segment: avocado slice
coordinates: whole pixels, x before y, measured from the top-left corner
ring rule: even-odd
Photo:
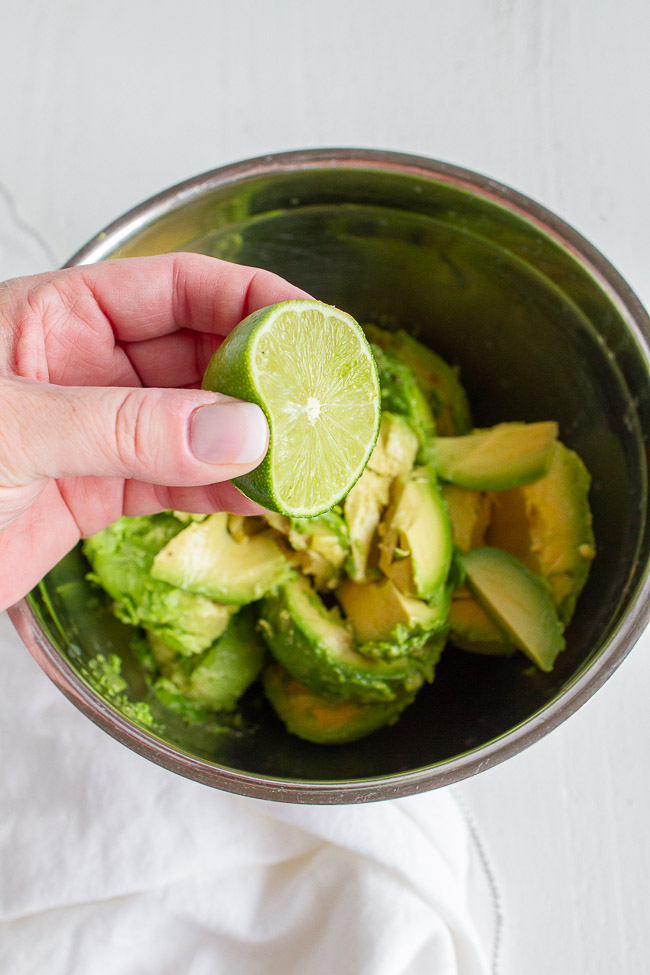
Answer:
[[[461,585],[454,592],[449,613],[449,642],[460,649],[487,655],[511,655],[516,649],[505,634],[488,616],[470,594],[466,587]],[[485,537],[491,514],[490,496],[485,493],[448,484],[441,486],[441,493],[450,517],[453,545],[463,553],[485,545]]]
[[[458,372],[428,347],[403,330],[389,331],[373,325],[364,325],[364,330],[369,341],[386,351],[392,351],[411,371],[427,400],[433,414],[439,436],[456,436],[469,432],[472,427],[471,411],[466,393],[458,377]]]
[[[383,412],[378,439],[368,462],[368,468],[378,474],[393,477],[407,474],[414,465],[419,446],[417,437],[404,417],[387,412]]]
[[[306,519],[291,519],[288,534],[288,541],[295,550],[307,550],[317,553],[331,563],[333,567],[340,568],[346,560],[350,547],[348,528],[341,510],[337,507],[320,516]]]
[[[502,491],[541,477],[547,472],[551,459],[552,449],[557,437],[558,429],[557,422],[545,421],[533,423],[501,423],[487,429],[477,430],[464,436],[436,438],[432,446],[433,463],[441,479],[463,487],[481,491],[486,490]]]
[[[543,671],[550,671],[559,652],[563,651],[565,644],[562,626],[544,581],[513,556],[496,548],[487,547],[476,549],[459,557],[466,576],[466,582],[469,589],[486,612],[506,633],[512,642],[520,649]]]
[[[201,523],[192,523],[173,538],[158,552],[153,561],[151,572],[153,578],[179,587],[184,590],[218,599],[223,603],[240,605],[254,601],[287,579],[292,574],[292,569],[270,530],[265,530],[240,542],[234,540],[228,530],[228,514],[222,512],[212,515]]]
[[[278,532],[291,548],[292,552],[288,553],[288,561],[295,567],[312,578],[317,590],[325,592],[336,587],[340,581],[343,571],[343,567],[350,552],[349,532],[340,507],[337,506],[322,515],[312,518],[292,519],[270,512],[265,516],[268,523]]]
[[[406,478],[397,479],[393,484],[392,501],[382,521],[379,566],[386,576],[394,581],[405,593],[427,600],[434,599],[446,581],[452,560],[452,537],[450,520],[432,469],[428,467],[415,467]]]
[[[290,733],[316,744],[342,744],[360,739],[382,727],[394,723],[406,706],[412,702],[415,692],[403,693],[391,701],[367,702],[350,699],[333,698],[318,694],[303,685],[278,664],[270,664],[265,669],[263,679],[264,690],[275,711]]]
[[[355,649],[352,631],[335,610],[329,610],[304,577],[298,577],[279,588],[275,594],[266,596],[262,601],[258,626],[275,659],[287,669],[292,676],[318,694],[357,698],[361,700],[392,700],[404,690],[409,691],[419,687],[422,681],[422,664],[407,657],[387,662],[368,658]]]
[[[433,605],[402,593],[389,578],[380,581],[358,584],[348,579],[336,591],[337,598],[354,633],[357,649],[365,655],[376,658],[389,659],[403,657],[424,646],[433,633],[446,629],[450,598],[446,590],[442,589],[437,603]]]
[[[490,496],[482,492],[468,489],[445,483],[441,488],[441,494],[449,515],[453,544],[463,552],[485,545],[485,538],[491,516],[491,503]]]
[[[183,655],[201,653],[226,629],[230,616],[229,608],[202,596],[187,592],[152,577],[151,570],[155,555],[184,529],[182,523],[169,513],[150,516],[125,517],[83,542],[83,550],[93,569],[90,578],[99,583],[114,600],[113,610],[116,616],[129,624],[142,626],[160,636]]]
[[[201,704],[213,711],[232,710],[241,696],[260,674],[266,652],[266,647],[257,629],[255,612],[249,607],[245,607],[232,616],[225,631],[198,661],[179,658],[163,639],[152,633],[147,634],[152,653],[164,677],[172,680],[180,694],[197,704]]]
[[[381,518],[384,507],[388,504],[391,480],[388,476],[378,474],[367,467],[346,497],[343,504],[344,514],[348,529],[350,542],[350,555],[345,564],[346,571],[353,580],[361,582],[366,580],[368,573],[368,560],[374,535]]]
[[[516,652],[516,648],[502,628],[498,626],[469,594],[464,586],[453,595],[448,618],[449,630],[449,642],[459,649],[483,655],[502,656],[511,656]]]
[[[549,469],[540,480],[492,496],[492,519],[487,535],[487,544],[511,552],[532,570],[545,578],[562,622],[567,625],[573,614],[578,597],[586,582],[596,550],[588,498],[590,483],[589,473],[578,455],[558,441],[553,447]]]
[[[377,365],[381,391],[381,403],[382,411],[401,416],[406,420],[417,437],[419,446],[418,461],[424,463],[428,459],[430,444],[436,432],[435,421],[430,407],[410,369],[392,352],[383,350],[377,345],[370,345]]]

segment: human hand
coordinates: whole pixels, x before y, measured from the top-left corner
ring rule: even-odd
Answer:
[[[0,611],[20,598],[83,537],[90,536],[124,515],[141,515],[171,509],[199,512],[226,510],[247,515],[261,510],[226,482],[254,468],[261,462],[268,446],[268,427],[260,407],[199,389],[202,375],[221,338],[253,310],[283,300],[305,297],[304,293],[271,273],[192,254],[112,261],[0,283]]]

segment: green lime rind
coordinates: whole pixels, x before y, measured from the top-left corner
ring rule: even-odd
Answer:
[[[269,426],[269,448],[262,462],[252,471],[232,479],[235,486],[247,497],[268,509],[295,518],[315,517],[328,511],[346,495],[364,470],[378,436],[381,408],[378,371],[370,347],[360,326],[348,315],[326,304],[311,300],[297,300],[279,303],[254,312],[233,329],[213,355],[204,375],[203,388],[220,392],[238,399],[256,403],[263,410]],[[262,335],[267,334],[280,316],[291,312],[308,315],[317,313],[347,325],[355,335],[357,348],[363,351],[363,359],[370,367],[367,371],[371,386],[368,392],[368,402],[375,403],[373,427],[363,433],[365,441],[354,466],[348,469],[340,463],[328,465],[322,472],[321,482],[328,485],[320,497],[309,503],[299,504],[280,496],[277,485],[276,455],[280,441],[280,421],[259,388],[259,376],[255,369],[256,349]],[[314,355],[307,367],[319,369],[330,359],[324,346],[321,355]],[[296,354],[293,348],[286,355]]]

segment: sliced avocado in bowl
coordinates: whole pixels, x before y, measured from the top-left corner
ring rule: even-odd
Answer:
[[[166,513],[151,516],[124,517],[83,542],[83,551],[92,568],[91,580],[100,584],[113,600],[113,611],[117,617],[127,623],[152,630],[181,653],[190,655],[203,652],[226,629],[230,616],[229,608],[205,597],[188,592],[152,577],[151,568],[156,554],[184,529],[182,523],[171,515]]]
[[[422,683],[421,667],[415,659],[403,658],[392,661],[373,660],[356,651],[352,628],[342,620],[336,609],[329,610],[304,577],[299,577],[279,587],[277,592],[264,598],[260,606],[259,628],[273,656],[298,680],[316,693],[343,697],[350,696],[363,700],[392,700],[404,690],[412,690]]]
[[[459,437],[436,437],[431,449],[432,460],[439,477],[443,480],[462,487],[481,491],[488,490],[498,491],[509,489],[539,478],[545,474],[551,462],[552,448],[557,439],[558,427],[552,420],[526,424],[514,422],[502,423],[486,429],[480,429]]]
[[[401,416],[405,419],[417,437],[419,446],[418,457],[419,462],[425,462],[428,457],[430,444],[436,432],[436,427],[434,417],[426,398],[409,368],[392,352],[382,350],[378,345],[371,345],[378,370],[381,393],[381,411]]]
[[[553,448],[549,468],[544,477],[506,492],[493,494],[491,522],[486,537],[488,544],[512,553],[531,569],[546,579],[560,618],[565,625],[570,621],[579,595],[586,582],[595,552],[595,544],[589,500],[590,476],[580,457],[558,441]]]
[[[389,502],[391,478],[387,476],[378,474],[367,468],[345,498],[343,505],[346,523],[348,527],[350,543],[350,554],[346,562],[345,568],[350,578],[359,582],[366,581],[368,577],[368,562],[374,536],[381,519],[382,512]]]
[[[454,596],[451,602],[448,619],[449,629],[449,643],[459,649],[478,654],[492,656],[511,656],[518,651],[506,633],[466,591],[462,596]]]
[[[391,505],[386,511],[380,530],[381,537],[379,567],[403,592],[425,600],[436,599],[448,576],[452,557],[452,540],[450,519],[431,467],[419,467],[413,469],[407,477],[398,479],[393,484]]]
[[[210,516],[202,522],[192,522],[164,546],[155,556],[151,569],[152,577],[187,591],[210,597],[223,603],[241,605],[255,601],[291,576],[292,569],[270,530],[260,532],[242,541],[236,541],[228,530],[228,515],[223,512]]]
[[[462,551],[466,552],[473,548],[482,547],[485,543],[486,534],[491,518],[491,500],[489,495],[483,492],[460,487],[450,484],[441,484],[440,492],[448,512],[451,528],[453,544]]]
[[[451,596],[445,588],[441,588],[439,599],[432,605],[422,600],[406,595],[388,578],[380,581],[358,584],[349,579],[336,590],[337,598],[354,633],[355,645],[360,653],[374,658],[387,659],[401,658],[412,654],[427,643],[432,634],[445,629]]]
[[[406,706],[413,701],[416,692],[404,692],[391,701],[364,701],[352,699],[330,697],[315,693],[297,680],[278,664],[269,664],[264,672],[263,684],[266,695],[277,714],[289,732],[312,743],[332,745],[352,742],[396,721]]]
[[[380,475],[391,477],[406,475],[414,465],[418,450],[418,439],[407,420],[403,416],[383,411],[378,438],[367,465],[369,469]]]
[[[168,644],[158,636],[150,632],[147,636],[152,653],[164,680],[172,680],[178,693],[193,702],[213,711],[232,710],[241,696],[260,674],[266,652],[266,647],[257,629],[256,615],[252,607],[245,607],[232,615],[226,630],[200,658],[180,658]],[[171,690],[165,682],[162,689]]]
[[[390,351],[398,357],[403,364],[409,368],[426,398],[434,417],[439,436],[452,436],[468,433],[472,426],[471,413],[467,395],[459,379],[457,371],[428,347],[403,330],[389,331],[370,324],[363,326],[369,341],[385,351]]]
[[[473,550],[459,557],[466,576],[466,583],[471,592],[485,611],[507,635],[514,645],[521,650],[543,671],[550,671],[558,654],[565,648],[562,626],[544,581],[513,556],[497,548],[486,547]]]

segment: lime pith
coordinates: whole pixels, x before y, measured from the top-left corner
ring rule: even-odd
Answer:
[[[203,387],[259,404],[268,419],[270,433],[269,452],[256,470],[233,480],[244,494],[266,507],[294,517],[311,517],[326,511],[343,498],[362,473],[377,438],[380,416],[379,386],[376,366],[369,346],[359,325],[348,315],[319,301],[306,300],[286,302],[259,310],[239,324],[216,351],[204,376]]]

